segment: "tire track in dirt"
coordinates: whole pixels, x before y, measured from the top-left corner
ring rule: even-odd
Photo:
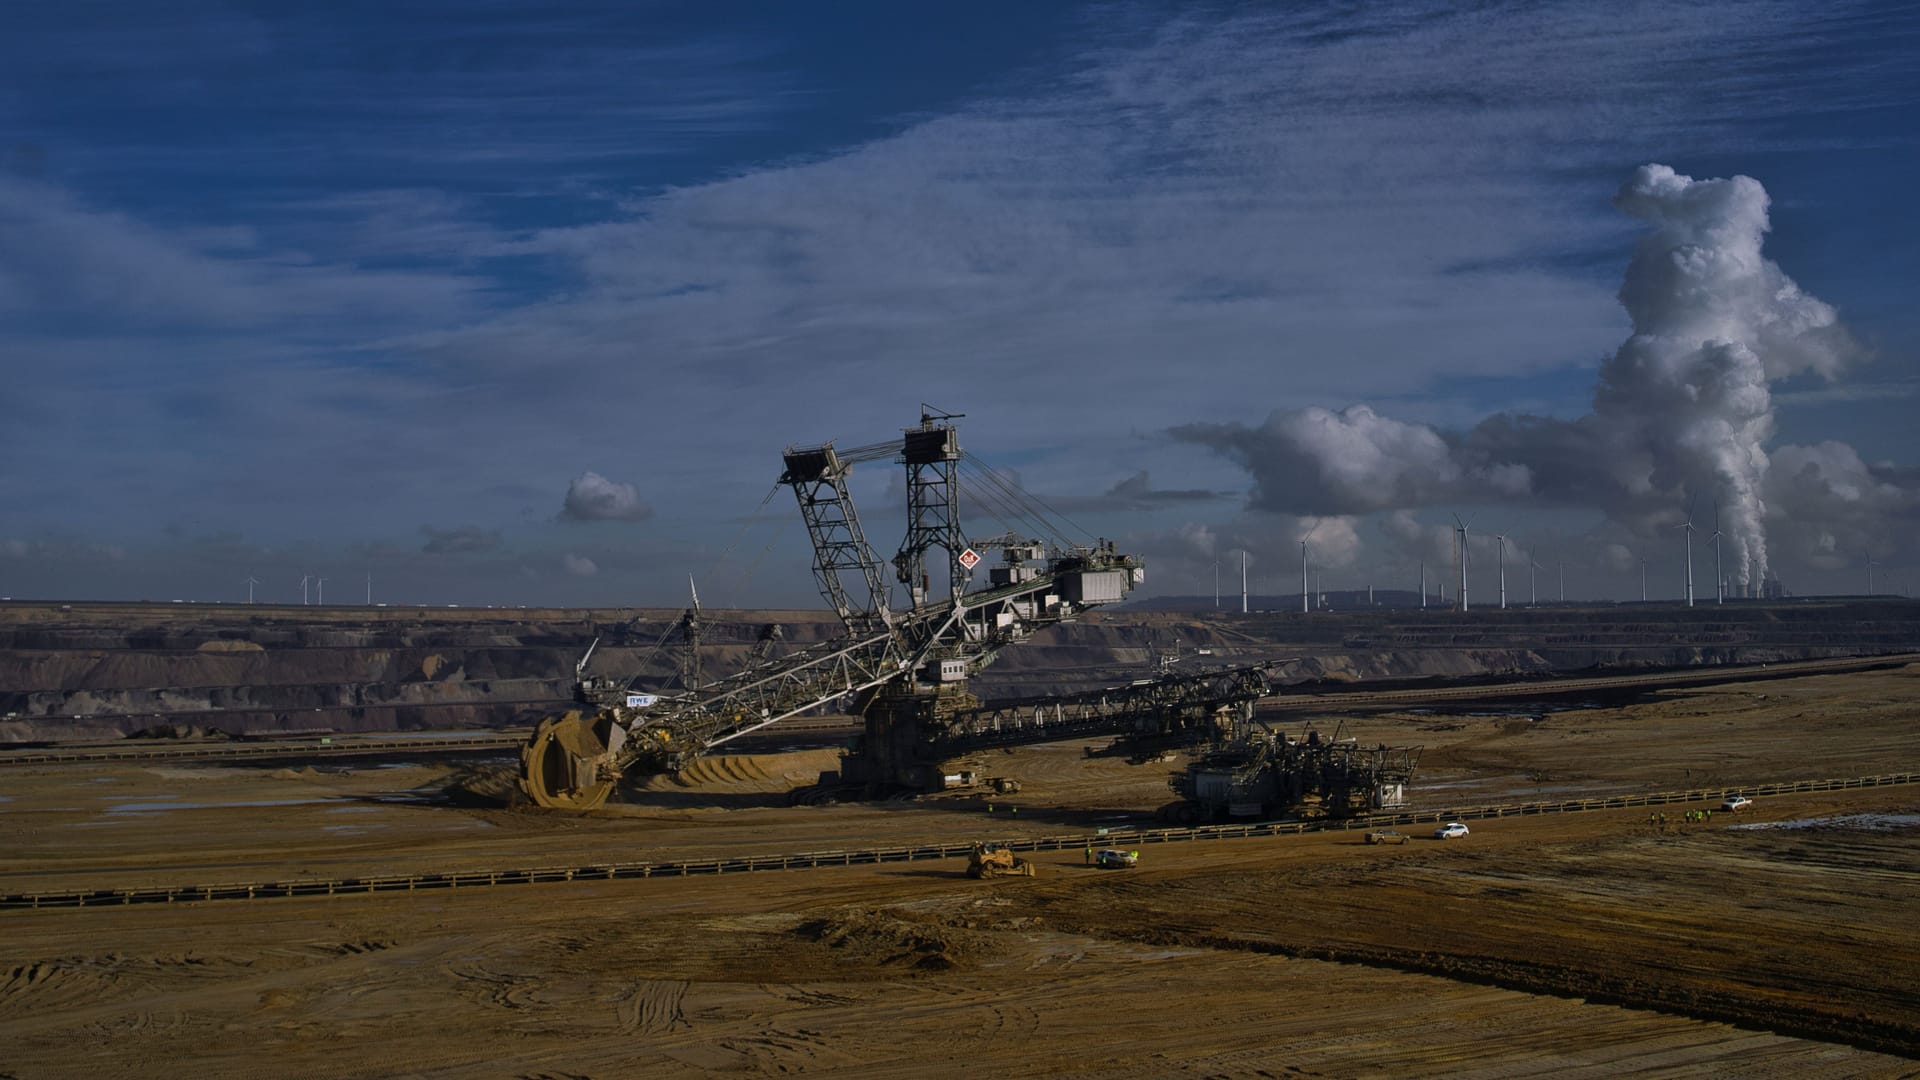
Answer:
[[[1500,853],[1452,849],[1429,858],[1254,876],[1215,874],[1163,882],[1108,882],[1062,905],[1043,896],[1041,910],[1050,922],[1095,936],[1353,964],[1641,1009],[1907,1055],[1920,1051],[1920,1014],[1906,980],[1920,958],[1920,949],[1886,937],[1884,925],[1833,918],[1830,911],[1913,911],[1920,871],[1913,848],[1896,836],[1848,836],[1838,869],[1810,856],[1804,869],[1788,858],[1798,846],[1793,838],[1717,831],[1684,836],[1629,835],[1589,847],[1528,857],[1529,874],[1516,875]],[[1263,918],[1273,895],[1306,891],[1319,899],[1281,919]],[[1874,864],[1876,873],[1847,873],[1854,864]],[[1503,928],[1528,926],[1524,940]]]
[[[629,1034],[662,1035],[681,1030],[691,1030],[693,1025],[686,1018],[683,1007],[689,984],[680,980],[639,979],[615,998],[615,1009],[621,1030]]]
[[[541,981],[530,976],[493,970],[477,960],[443,967],[443,972],[452,978],[461,992],[470,998],[496,1008],[515,1011],[529,1009],[540,1004]]]

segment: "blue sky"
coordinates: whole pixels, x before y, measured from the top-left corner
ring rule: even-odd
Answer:
[[[963,442],[1076,523],[1146,554],[1153,592],[1211,592],[1215,565],[1249,551],[1257,586],[1292,589],[1309,531],[1326,588],[1411,586],[1420,560],[1442,561],[1453,512],[1566,564],[1570,596],[1637,598],[1643,558],[1657,597],[1679,594],[1678,519],[1731,496],[1719,479],[1656,462],[1609,493],[1568,481],[1542,447],[1488,443],[1490,416],[1589,426],[1598,383],[1637,331],[1618,294],[1650,226],[1613,205],[1643,164],[1701,180],[1747,175],[1764,188],[1765,259],[1835,314],[1833,363],[1797,366],[1767,357],[1752,513],[1774,572],[1795,592],[1861,591],[1870,559],[1880,582],[1919,588],[1920,463],[1910,421],[1920,383],[1915,276],[1920,17],[1911,7],[1750,3],[1400,5],[978,4],[938,11],[887,4],[80,4],[17,10],[0,52],[0,368],[12,422],[0,430],[0,596],[190,599],[295,598],[302,575],[327,575],[331,599],[440,603],[674,604],[694,573],[708,602],[747,607],[814,603],[791,499],[762,504],[787,444],[885,439],[930,403],[963,414]],[[1359,405],[1404,452],[1461,459],[1446,476],[1356,474],[1351,448],[1300,442],[1318,408],[1350,419]],[[900,531],[897,476],[877,465],[860,478],[869,536],[889,551]],[[1276,479],[1330,468],[1378,498]]]

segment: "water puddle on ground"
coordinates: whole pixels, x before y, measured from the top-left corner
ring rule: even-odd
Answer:
[[[1480,778],[1467,780],[1424,783],[1417,783],[1418,791],[1424,792],[1495,785],[1503,782],[1498,778]]]
[[[464,740],[489,740],[502,737],[504,733],[497,731],[460,731],[438,732],[413,731],[389,733],[369,733],[363,737],[367,742],[392,741],[430,741],[458,742]]]
[[[436,805],[443,805],[445,801],[444,795],[437,791],[425,793],[410,791],[391,791],[378,793],[368,796],[372,801],[385,805],[415,805],[419,806]]]
[[[209,803],[192,803],[149,801],[129,802],[110,807],[106,811],[109,815],[148,814],[179,810],[253,808],[318,804],[331,800],[314,798],[301,799],[261,800]],[[174,798],[178,796],[152,796],[151,799]]]
[[[1822,829],[1886,832],[1920,827],[1920,814],[1881,814],[1869,813],[1773,822],[1753,822],[1728,826],[1731,831]]]
[[[1502,801],[1512,799],[1526,802],[1543,801],[1565,801],[1569,798],[1596,798],[1620,794],[1619,790],[1601,786],[1585,784],[1536,785],[1530,782],[1524,782],[1514,786],[1496,790],[1492,793]]]

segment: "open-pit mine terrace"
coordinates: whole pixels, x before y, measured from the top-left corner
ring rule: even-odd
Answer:
[[[986,751],[967,767],[1021,781],[1015,795],[970,791],[876,803],[790,804],[838,756],[823,746],[710,756],[677,774],[633,779],[605,809],[581,816],[510,805],[516,759],[505,743],[460,756],[436,750],[526,723],[568,698],[575,661],[597,634],[596,671],[612,674],[645,656],[678,612],[527,612],[29,605],[0,607],[9,755],[60,749],[82,735],[98,746],[216,748],[220,741],[116,738],[152,726],[283,738],[274,760],[14,759],[0,775],[0,1076],[599,1077],[800,1074],[891,1078],[1017,1076],[1920,1077],[1920,749],[1920,604],[1864,601],[1750,606],[1311,616],[1105,612],[1008,650],[985,697],[1110,684],[1148,674],[1177,649],[1182,666],[1296,657],[1297,686],[1259,706],[1263,719],[1423,749],[1406,811],[1383,816],[1409,843],[1365,845],[1361,829],[1256,824],[1182,831],[1160,819],[1183,755],[1133,765],[1088,740]],[[835,631],[811,613],[722,613],[710,628],[709,672],[740,665],[767,621],[782,621],[791,646]],[[1033,878],[970,881],[961,852],[976,839],[1010,841],[1039,868]],[[1432,691],[1473,681],[1550,686],[1555,672],[1601,689],[1447,705]],[[322,739],[390,741],[395,752],[355,757],[313,752]],[[1089,844],[1138,847],[1131,871],[1087,866]],[[1470,835],[1437,841],[1431,827],[1458,814]],[[1756,797],[1748,810],[1716,810],[1734,790]],[[1688,685],[1594,683],[1620,675]]]
[[[113,738],[170,724],[240,736],[298,732],[444,731],[527,726],[572,700],[575,662],[599,639],[589,672],[662,686],[679,671],[680,653],[654,648],[679,617],[679,611],[622,609],[447,609],[227,605],[15,603],[0,603],[0,743]],[[972,687],[983,698],[1027,696],[1099,687],[1153,674],[1169,656],[1190,667],[1294,659],[1283,678],[1305,689],[1422,685],[1424,680],[1483,679],[1629,671],[1899,653],[1920,645],[1920,602],[1879,598],[1855,601],[1487,609],[1468,612],[1380,610],[1348,614],[1101,611],[1010,648]],[[780,626],[782,650],[835,638],[842,628],[820,611],[707,612],[701,663],[710,678],[740,669],[769,625]]]

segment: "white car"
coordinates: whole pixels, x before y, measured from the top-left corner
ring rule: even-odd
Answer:
[[[1435,839],[1444,839],[1464,837],[1469,835],[1469,829],[1466,824],[1459,822],[1452,822],[1437,828],[1433,834]]]
[[[1724,811],[1738,811],[1753,806],[1753,800],[1747,797],[1739,795],[1730,795],[1720,804],[1720,809]]]

